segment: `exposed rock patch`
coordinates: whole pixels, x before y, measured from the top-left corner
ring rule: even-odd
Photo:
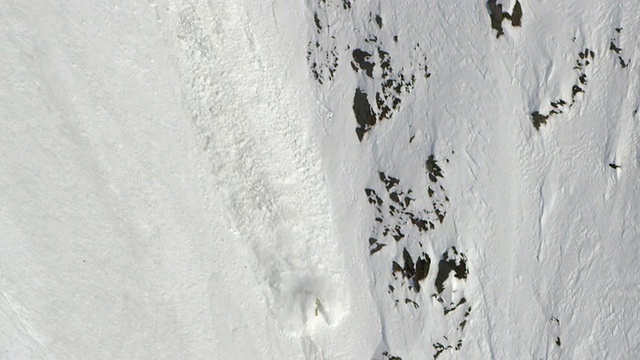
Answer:
[[[615,35],[610,41],[609,50],[616,56],[617,54],[617,61],[621,68],[627,68],[630,63],[630,59],[623,59],[623,50],[620,46],[620,40],[618,39],[618,35]],[[617,34],[621,34],[623,29],[622,27],[619,27],[614,30]]]
[[[509,21],[513,27],[520,27],[522,23],[522,18],[523,14],[521,4],[517,0],[511,13],[511,14],[503,10],[503,5],[496,0],[487,0],[487,7],[491,20],[491,25],[492,29],[496,30],[496,38],[498,38],[502,35],[504,35],[504,30],[502,24],[505,20]]]
[[[546,115],[538,111],[531,112],[531,121],[536,130],[539,130],[542,125],[546,124],[549,119],[553,116],[561,114],[570,108],[575,104],[578,94],[584,93],[588,82],[586,70],[595,57],[594,51],[586,48],[579,53],[575,65],[573,69],[577,71],[576,82],[572,85],[570,102],[562,99],[555,100],[550,102],[551,109]]]

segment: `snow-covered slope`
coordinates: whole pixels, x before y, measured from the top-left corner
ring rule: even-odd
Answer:
[[[0,95],[0,358],[378,359],[481,358],[633,359],[639,357],[640,270],[635,262],[640,256],[640,162],[638,120],[640,5],[634,1],[473,0],[468,2],[331,0],[282,1],[234,0],[66,1],[0,2]]]

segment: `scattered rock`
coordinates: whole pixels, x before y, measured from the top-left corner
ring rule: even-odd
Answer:
[[[578,54],[578,58],[574,67],[578,72],[576,83],[573,84],[571,94],[571,100],[570,102],[560,99],[550,102],[552,109],[547,114],[543,114],[538,111],[531,112],[531,121],[536,130],[539,130],[542,125],[546,124],[548,120],[551,116],[561,114],[574,105],[578,94],[585,92],[585,88],[588,82],[586,71],[587,68],[595,57],[595,53],[588,48],[586,48]]]
[[[356,117],[360,126],[355,130],[361,142],[365,134],[379,121],[391,118],[400,108],[405,96],[414,90],[416,79],[415,71],[396,70],[393,66],[393,62],[390,54],[380,46],[377,37],[372,35],[366,42],[377,45],[368,51],[362,48],[355,49],[352,53],[353,60],[351,64],[354,71],[373,80],[374,89],[371,95],[375,102],[368,102],[373,118],[368,121],[366,126],[362,125],[364,119]],[[419,61],[418,69],[425,72],[427,79],[431,74],[427,71],[426,58]],[[365,112],[367,118],[369,119],[369,113]],[[357,91],[364,92],[361,88]],[[377,67],[380,71],[374,71]]]
[[[448,345],[446,346],[439,342],[438,342],[432,345],[436,351],[434,355],[434,359],[436,359],[446,350],[451,350],[455,349],[456,350],[460,350],[462,346],[462,340],[459,340],[457,344],[456,344],[454,348],[454,345]]]
[[[313,43],[309,41],[308,45],[307,56],[307,60],[310,66],[310,70],[315,80],[322,84],[333,79],[338,66],[338,53],[336,47],[334,46],[328,49],[324,47],[318,42]]]
[[[617,44],[615,43],[619,40],[615,37],[611,39],[609,49],[611,51],[617,55],[618,63],[620,64],[621,68],[625,68],[629,67],[630,59],[626,60],[626,62],[622,56],[623,49]],[[619,34],[621,33],[622,29],[623,28],[619,27],[614,30]]]
[[[404,266],[401,266],[398,262],[394,261],[392,264],[392,274],[400,273],[403,278],[407,279],[410,283],[409,288],[414,289],[416,293],[419,293],[421,288],[420,281],[424,280],[428,276],[431,260],[427,254],[423,252],[417,260],[415,264],[407,248],[405,247],[402,254],[403,258]]]
[[[321,85],[333,80],[334,76],[339,64],[338,57],[339,52],[335,32],[330,25],[328,11],[336,14],[335,8],[342,9],[342,11],[351,9],[351,0],[337,0],[331,7],[332,9],[328,10],[327,0],[315,0],[317,3],[316,11],[313,12],[313,25],[316,30],[312,40],[307,43],[307,61],[313,78]]]
[[[442,223],[447,215],[444,206],[444,202],[448,201],[448,197],[443,196],[444,188],[440,186],[437,193],[430,187],[428,193],[431,198],[431,209],[419,209],[413,206],[415,199],[412,195],[412,189],[402,190],[400,187],[401,183],[399,179],[388,175],[383,172],[378,172],[378,178],[385,188],[387,200],[383,200],[376,190],[369,188],[365,189],[368,201],[376,210],[375,220],[377,224],[370,239],[376,239],[375,243],[370,241],[370,250],[372,254],[381,250],[384,245],[379,240],[389,236],[398,242],[405,238],[411,226],[415,226],[419,232],[425,232],[434,229],[436,221]],[[430,157],[428,174],[437,179],[443,176],[442,170],[433,157]]]

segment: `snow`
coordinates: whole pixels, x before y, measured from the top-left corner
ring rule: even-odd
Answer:
[[[521,2],[523,24],[502,19],[503,36],[495,37],[487,3],[320,0],[300,2],[241,0],[153,0],[145,2],[101,1],[7,2],[0,4],[0,79],[0,357],[8,359],[98,358],[283,359],[566,358],[638,358],[640,275],[636,262],[640,254],[640,162],[638,122],[638,5],[631,1]],[[517,1],[497,1],[511,15]],[[534,127],[535,112],[546,120]]]

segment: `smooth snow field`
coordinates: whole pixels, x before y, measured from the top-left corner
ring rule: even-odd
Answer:
[[[636,0],[471,0],[467,1],[351,0],[2,0],[0,10],[0,359],[284,359],[299,360],[528,359],[640,359],[640,38],[640,3]]]

